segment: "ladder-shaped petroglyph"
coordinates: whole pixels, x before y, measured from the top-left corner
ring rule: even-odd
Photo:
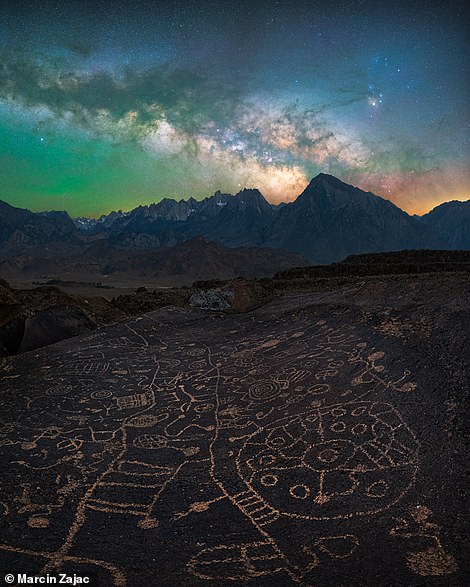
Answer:
[[[410,372],[389,375],[384,353],[364,342],[354,325],[333,326],[305,315],[294,319],[282,316],[254,323],[255,318],[231,322],[231,329],[214,319],[209,329],[201,331],[198,315],[177,310],[161,320],[154,315],[135,320],[105,337],[98,333],[82,339],[81,345],[47,357],[28,374],[30,390],[14,398],[15,371],[9,367],[7,388],[0,398],[6,413],[0,427],[0,451],[15,480],[14,492],[7,481],[2,485],[0,519],[6,527],[4,552],[21,552],[41,562],[43,573],[57,571],[71,562],[107,568],[114,585],[125,585],[125,571],[118,560],[103,561],[101,557],[80,556],[82,542],[96,520],[125,524],[129,531],[157,540],[161,527],[210,516],[216,507],[232,508],[246,529],[238,542],[217,543],[208,535],[208,543],[187,557],[187,585],[193,580],[246,581],[282,574],[295,584],[315,575],[323,560],[348,561],[361,544],[361,520],[388,510],[405,497],[416,477],[419,465],[419,440],[394,403],[394,394],[415,389]],[[28,547],[30,537],[52,527],[56,541],[47,552]],[[183,491],[195,469],[207,480],[207,494]],[[355,530],[335,531],[332,522],[355,519]],[[8,524],[24,528],[24,542],[8,532]],[[182,503],[172,507],[168,495],[183,494]]]

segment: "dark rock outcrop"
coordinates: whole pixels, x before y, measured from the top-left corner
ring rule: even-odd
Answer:
[[[0,521],[2,534],[1,565],[9,573],[50,571],[90,578],[90,585],[185,587],[224,586],[283,587],[468,587],[468,405],[470,309],[470,281],[467,275],[445,274],[372,280],[347,287],[282,297],[253,312],[220,316],[214,312],[168,308],[18,357],[0,358],[1,443]]]
[[[94,297],[89,299],[72,296],[56,287],[50,286],[43,286],[30,290],[14,290],[4,280],[0,280],[0,354],[15,354],[46,346],[67,338],[90,331],[96,328],[125,318],[128,314],[101,297]]]

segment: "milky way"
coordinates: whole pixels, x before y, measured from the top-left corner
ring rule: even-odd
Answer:
[[[119,208],[126,209],[166,197],[205,197],[218,189],[233,193],[244,187],[258,187],[271,202],[291,201],[318,172],[325,172],[389,198],[410,212],[422,212],[448,199],[468,199],[470,192],[469,156],[470,152],[468,28],[468,15],[458,2],[280,1],[234,2],[66,2],[37,2],[6,0],[0,7],[0,199],[36,210],[65,209],[74,214],[97,214]]]

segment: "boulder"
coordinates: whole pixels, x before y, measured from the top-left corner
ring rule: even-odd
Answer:
[[[72,308],[61,306],[56,306],[39,311],[25,320],[23,337],[17,351],[19,353],[25,352],[46,346],[77,335],[93,330],[96,326],[92,320],[79,308]]]
[[[222,311],[228,313],[241,313],[248,312],[270,301],[273,296],[272,290],[258,282],[245,280],[241,278],[237,278],[228,282],[224,285],[218,288],[203,290],[194,294],[190,299],[190,305],[197,308],[214,311]]]

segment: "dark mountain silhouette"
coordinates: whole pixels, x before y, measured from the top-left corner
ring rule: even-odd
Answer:
[[[218,240],[229,247],[250,246],[264,246],[278,248],[300,253],[313,263],[326,263],[340,260],[352,254],[410,249],[452,249],[462,245],[458,237],[459,227],[455,228],[452,238],[440,224],[411,216],[386,199],[347,184],[330,175],[318,174],[294,202],[277,206],[270,205],[258,190],[243,190],[234,196],[217,192],[211,197],[199,202],[193,199],[176,201],[164,200],[158,204],[139,207],[113,221],[106,234],[113,244],[132,249],[152,249],[171,246],[197,235]]]
[[[34,213],[12,207],[5,203],[0,203],[0,257],[7,258],[14,272],[17,262],[11,259],[21,256],[36,256],[33,248],[47,244],[47,250],[41,250],[41,260],[57,261],[56,248],[78,246],[78,254],[94,240],[107,241],[114,249],[108,263],[112,265],[114,256],[126,257],[125,253],[168,249],[199,236],[211,241],[217,240],[227,247],[267,247],[298,253],[313,263],[321,264],[339,261],[352,254],[370,253],[414,249],[470,249],[470,202],[451,202],[442,205],[422,217],[411,216],[386,199],[347,184],[330,175],[318,174],[294,202],[278,206],[270,205],[257,189],[244,189],[234,196],[219,192],[199,202],[193,198],[178,201],[166,198],[158,203],[140,206],[129,212],[113,212],[98,219],[77,218],[74,223],[65,212]]]
[[[228,279],[239,276],[248,277],[263,277],[273,275],[281,265],[285,267],[302,266],[308,265],[307,261],[297,254],[275,249],[257,248],[229,248],[216,241],[207,242],[201,237],[195,237],[170,249],[142,253],[132,256],[127,271],[140,275],[155,277],[187,276],[193,279]]]
[[[105,275],[122,276],[124,281],[129,277],[146,279],[179,277],[187,281],[206,279],[228,279],[239,276],[250,277],[264,277],[274,275],[277,271],[299,266],[305,266],[309,264],[301,255],[277,249],[259,248],[229,248],[216,241],[207,242],[201,237],[195,237],[173,247],[151,251],[133,251],[115,246],[105,239],[97,240],[80,249],[72,248],[67,252],[54,249],[55,255],[46,255],[43,247],[39,248],[40,254],[34,255],[30,250],[25,254],[12,259],[8,257],[0,258],[0,275],[9,278],[21,275],[37,278],[42,275],[57,276],[68,274],[77,274],[97,277]]]
[[[98,219],[85,217],[78,217],[74,219],[74,223],[80,231],[86,234],[91,234],[98,233],[102,230],[108,229],[116,219],[127,216],[127,213],[120,210],[118,211],[113,211],[105,215],[101,215]]]
[[[229,200],[233,200],[234,196],[218,191],[212,196],[201,201],[197,201],[193,198],[178,201],[166,198],[156,204],[144,205],[138,207],[126,214],[122,214],[110,223],[111,232],[115,235],[123,233],[136,234],[143,233],[159,236],[161,241],[165,241],[164,233],[174,227],[183,237],[188,235],[192,236],[196,235],[199,225],[206,223],[219,214]],[[95,233],[106,227],[108,216],[101,226],[95,227]],[[187,226],[191,226],[189,232]]]
[[[192,198],[187,201],[177,201],[166,199],[157,204],[139,207],[112,224],[110,239],[114,244],[138,249],[168,247],[196,236],[201,235],[212,240],[219,240],[229,247],[252,246],[261,246],[266,239],[275,212],[273,207],[269,204],[258,190],[244,190],[234,196],[217,192],[211,197],[198,202]],[[137,235],[149,235],[144,239]]]
[[[269,204],[259,191],[246,189],[238,193],[236,197],[227,199],[225,204],[207,225],[205,233],[229,246],[262,246],[267,240],[272,223],[276,214],[273,207]]]
[[[67,213],[54,211],[50,212],[34,213],[28,210],[14,207],[3,201],[0,201],[0,245],[8,242],[11,244],[30,244],[35,245],[53,241],[76,241],[78,236],[78,231],[73,221]]]
[[[352,254],[423,248],[445,248],[447,243],[442,237],[387,200],[344,183],[331,175],[321,174],[313,179],[301,195],[292,203],[283,207],[276,216],[267,245],[299,252],[313,262],[321,263],[337,261]]]
[[[446,238],[452,248],[459,249],[470,249],[470,200],[462,202],[460,201],[452,201],[441,204],[428,213],[421,217],[421,221],[428,226],[432,228]]]

